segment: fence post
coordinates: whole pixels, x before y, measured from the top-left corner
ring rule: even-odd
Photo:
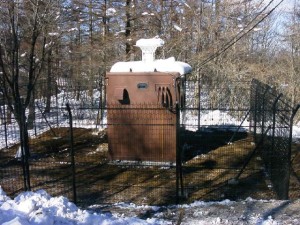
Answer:
[[[183,197],[184,193],[183,179],[182,168],[182,157],[180,145],[180,115],[179,104],[177,101],[176,106],[176,204],[179,204],[180,197]],[[179,194],[179,187],[181,191],[180,196]]]
[[[59,111],[58,96],[58,85],[56,81],[55,86],[55,91],[56,105],[56,122],[58,128],[59,125]]]
[[[266,103],[265,104],[266,100],[266,96],[267,92],[271,89],[270,88],[268,85],[263,94],[262,110],[262,114],[261,129],[261,134],[265,133],[264,132],[265,125],[266,113],[265,105]],[[264,140],[261,141],[264,142]]]
[[[255,85],[254,84],[252,85],[256,87],[254,87],[255,89],[254,109],[254,122],[253,120],[254,124],[254,143],[257,144],[257,122],[258,120],[257,115],[258,117],[257,112],[258,114],[257,109],[257,104],[258,106],[257,100],[258,92],[258,88],[257,81]]]
[[[6,107],[5,103],[4,101],[3,113],[4,127],[5,136],[5,140],[6,148],[8,148],[8,143],[7,134],[8,136],[7,131],[7,122]]]
[[[103,79],[101,75],[100,74],[99,89],[100,94],[99,98],[99,102],[96,123],[96,129],[97,129],[99,124],[102,125],[103,121],[103,103],[102,105],[103,101]]]
[[[200,111],[201,105],[201,79],[199,76],[197,80],[198,82],[198,130],[200,130],[201,122],[200,123],[201,117],[201,111],[200,113],[201,109]]]
[[[71,157],[72,175],[72,182],[73,196],[73,200],[75,204],[77,203],[77,199],[76,184],[76,177],[75,164],[74,147],[73,131],[72,120],[72,115],[71,110],[69,104],[70,103],[66,103],[66,107],[69,115],[69,119],[70,133],[70,143]]]

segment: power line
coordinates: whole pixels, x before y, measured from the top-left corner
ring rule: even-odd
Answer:
[[[271,0],[263,9],[263,10],[258,14],[247,24],[243,30],[243,31],[241,31],[234,37],[223,46],[223,49],[218,50],[217,52],[208,57],[199,65],[200,67],[206,64],[212,60],[220,55],[236,43],[247,34],[251,31],[266,18],[285,0],[282,0],[275,6],[261,19],[251,27],[248,31],[244,32],[245,29],[251,25],[262,13],[275,1],[273,0]]]

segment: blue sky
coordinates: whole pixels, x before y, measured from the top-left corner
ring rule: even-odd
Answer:
[[[284,0],[279,7],[279,10],[286,12],[290,11],[293,7],[294,6],[294,2],[298,0]],[[281,0],[275,0],[273,4],[272,4],[273,6],[278,4]],[[266,4],[267,3],[271,0],[265,0]]]

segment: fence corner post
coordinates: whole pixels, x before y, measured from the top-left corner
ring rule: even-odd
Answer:
[[[176,204],[179,204],[180,199],[184,196],[183,173],[182,175],[182,157],[180,143],[180,111],[179,104],[177,101],[176,106]],[[179,193],[180,190],[180,195]]]

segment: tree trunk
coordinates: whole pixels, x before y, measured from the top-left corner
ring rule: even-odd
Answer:
[[[128,41],[131,35],[131,16],[130,12],[131,0],[126,0],[126,28],[125,32],[126,42],[125,53],[126,51],[126,60],[129,60],[130,58],[131,49],[131,45],[129,41]]]
[[[27,127],[28,129],[32,129],[34,128],[35,116],[35,101],[34,90],[32,93],[28,107],[29,111],[28,118],[28,122]]]
[[[50,111],[51,103],[52,87],[52,80],[51,75],[52,77],[52,73],[51,60],[52,53],[51,49],[48,53],[47,68],[48,68],[47,73],[47,79],[46,84],[47,88],[46,93],[46,104],[45,108],[44,113],[49,113]]]

